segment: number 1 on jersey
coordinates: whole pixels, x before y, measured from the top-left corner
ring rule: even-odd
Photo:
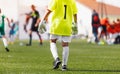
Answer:
[[[64,10],[65,8],[64,12],[65,10],[64,15],[64,19],[66,19],[67,7],[67,5],[64,5]]]

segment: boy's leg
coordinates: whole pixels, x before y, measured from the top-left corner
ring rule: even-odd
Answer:
[[[4,46],[7,52],[9,52],[7,40],[5,36],[2,37],[2,38]]]
[[[52,42],[50,42],[50,49],[52,53],[54,59],[55,61],[58,56],[57,47],[56,48],[56,43]]]
[[[67,70],[67,65],[69,54],[69,42],[71,42],[71,37],[67,36],[63,37],[62,38],[62,42],[63,40],[62,45],[63,49],[62,60],[62,70]]]
[[[0,29],[0,34],[1,34],[4,46],[7,52],[9,52],[7,38],[6,40],[5,33],[4,29],[2,29],[1,31]]]
[[[66,70],[67,69],[67,65],[69,54],[69,48],[68,43],[64,43],[63,41],[62,45],[63,43],[63,47],[62,60],[62,70]]]
[[[37,30],[37,35],[39,36],[40,44],[41,46],[43,44],[41,36]]]
[[[57,50],[56,41],[58,39],[55,39],[55,36],[51,35],[50,38],[51,40],[50,45],[50,49],[54,59],[55,60],[53,64],[53,69],[56,69],[60,67],[58,66],[62,63],[61,62],[59,58]]]
[[[31,46],[32,44],[32,31],[30,31],[29,36],[29,43],[25,45],[27,46]]]

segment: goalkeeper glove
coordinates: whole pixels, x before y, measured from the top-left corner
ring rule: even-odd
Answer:
[[[77,23],[72,23],[72,34],[74,35],[78,34]]]
[[[40,22],[38,29],[39,33],[43,34],[44,33],[46,32],[46,25],[45,27],[46,21],[44,20]]]

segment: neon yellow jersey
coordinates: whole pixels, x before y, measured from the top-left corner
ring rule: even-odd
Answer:
[[[51,12],[52,10],[52,19],[51,20],[52,24],[51,22],[50,33],[52,34],[61,35],[70,36],[72,32],[72,27],[71,29],[72,25],[73,15],[76,14],[77,14],[77,9],[76,5],[75,0],[51,0],[50,5],[49,3],[48,8]]]

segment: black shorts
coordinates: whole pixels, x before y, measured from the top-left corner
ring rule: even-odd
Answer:
[[[39,32],[38,31],[38,27],[33,26],[32,25],[30,30],[33,31]]]

